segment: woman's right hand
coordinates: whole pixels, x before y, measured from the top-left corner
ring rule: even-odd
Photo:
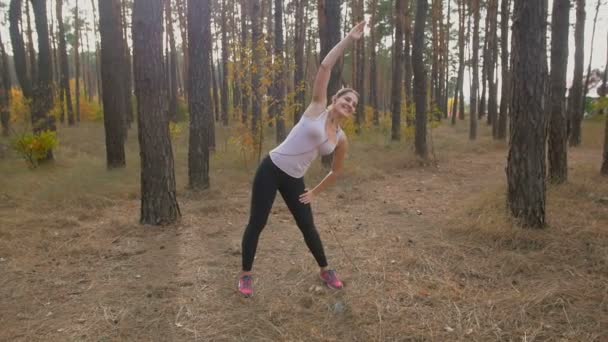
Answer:
[[[349,32],[348,37],[350,37],[354,40],[358,40],[363,36],[364,30],[366,23],[367,22],[363,21],[359,23]]]

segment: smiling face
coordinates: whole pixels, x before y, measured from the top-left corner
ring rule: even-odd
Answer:
[[[352,117],[358,103],[358,94],[353,90],[339,91],[334,97],[332,107],[337,115],[342,118],[350,118]]]

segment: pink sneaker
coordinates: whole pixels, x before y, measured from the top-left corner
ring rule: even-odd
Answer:
[[[238,291],[243,295],[246,297],[252,297],[253,295],[253,277],[250,275],[243,275],[239,278],[238,285]]]
[[[339,279],[335,270],[327,270],[322,272],[320,276],[323,281],[329,288],[333,289],[338,290],[343,288],[343,283]]]

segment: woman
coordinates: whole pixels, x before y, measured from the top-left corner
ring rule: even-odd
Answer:
[[[238,287],[239,292],[247,297],[253,296],[253,278],[251,272],[260,233],[266,224],[277,190],[280,192],[304,237],[306,243],[320,267],[320,277],[328,287],[340,290],[343,286],[335,271],[329,269],[320,238],[314,224],[310,204],[316,196],[336,181],[343,168],[344,161],[348,148],[348,141],[340,126],[342,122],[353,116],[360,94],[349,88],[342,89],[332,97],[332,106],[326,108],[327,101],[326,95],[332,67],[350,44],[363,36],[365,22],[361,22],[352,29],[349,34],[330,51],[320,65],[313,87],[312,100],[299,121],[280,145],[271,151],[258,167],[253,184],[250,219],[242,239],[242,272],[239,278]],[[324,179],[312,190],[305,189],[303,177],[312,162],[319,154],[327,155],[334,152],[332,169]]]

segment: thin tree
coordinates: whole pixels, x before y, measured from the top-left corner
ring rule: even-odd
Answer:
[[[580,128],[580,121],[582,121],[582,115],[581,111],[584,105],[583,96],[583,83],[584,61],[585,26],[586,17],[585,6],[585,0],[576,0],[576,20],[574,36],[575,47],[574,68],[574,73],[571,87],[568,96],[568,134],[570,138],[570,146],[576,146],[578,143],[577,139],[581,136],[578,132]]]
[[[176,196],[176,189],[174,169],[174,161],[169,132],[169,121],[163,110],[166,105],[166,98],[163,94],[163,72],[162,27],[163,0],[135,0],[133,9],[132,26],[135,90],[137,102],[138,135],[140,148],[141,168],[141,215],[140,220],[141,224],[162,225],[171,224],[179,218],[180,212]]]
[[[554,0],[553,4],[551,30],[551,63],[550,86],[549,124],[548,155],[548,177],[549,181],[559,184],[567,181],[567,124],[564,105],[565,104],[566,74],[568,59],[568,42],[569,24],[570,4],[570,0]]]
[[[414,6],[412,1],[408,0],[405,0],[404,6],[405,16],[404,28],[403,28],[405,40],[403,51],[404,69],[404,87],[406,110],[406,125],[409,127],[413,125],[413,121],[410,114],[413,103],[413,92],[412,87],[413,75],[411,51],[412,35],[412,17],[411,13]]]
[[[26,25],[27,48],[28,54],[28,69],[30,74],[30,78],[35,86],[37,78],[36,52],[34,48],[34,41],[32,33],[33,33],[31,26],[31,19],[29,1],[25,0]]]
[[[515,0],[514,5],[513,42],[513,56],[512,77],[513,93],[511,99],[510,144],[506,171],[508,184],[507,205],[512,216],[516,218],[523,227],[543,228],[545,224],[545,116],[541,99],[544,95],[545,79],[542,63],[543,53],[542,48],[544,27],[546,27],[547,11],[544,1]]]
[[[605,117],[604,146],[603,156],[603,160],[601,168],[601,174],[608,177],[608,108],[604,108],[603,111]],[[601,97],[604,102],[608,92],[608,43],[607,45],[607,50],[606,63],[604,71],[602,87],[602,92]],[[608,33],[607,35],[607,44],[608,42]]]
[[[414,72],[414,89],[413,89],[416,112],[415,147],[416,155],[423,159],[427,158],[428,152],[426,138],[427,115],[426,110],[426,99],[427,93],[426,88],[427,76],[423,56],[423,52],[425,48],[425,39],[424,34],[426,18],[428,7],[427,0],[417,0],[416,16],[415,21],[414,36],[412,50],[412,61]]]
[[[59,68],[60,82],[59,97],[61,112],[60,121],[63,123],[65,119],[64,114],[64,102],[67,112],[68,125],[74,125],[75,121],[71,95],[69,81],[69,68],[67,52],[67,46],[65,36],[65,32],[63,20],[63,0],[56,0],[56,12],[58,31],[59,61]]]
[[[375,126],[379,126],[379,113],[378,106],[377,83],[378,74],[377,73],[377,54],[376,56],[377,41],[376,30],[372,29],[370,32],[370,66],[370,90],[369,94],[370,104],[373,110],[373,123]],[[371,21],[372,25],[376,22],[377,14],[378,0],[371,0],[371,4],[370,8],[371,14]]]
[[[455,93],[452,109],[451,125],[455,125],[457,116],[459,111],[459,106],[460,94],[462,93],[464,73],[464,58],[465,36],[465,19],[466,15],[465,2],[464,0],[460,0],[458,4],[459,22],[458,45],[458,70]]]
[[[189,187],[196,190],[208,189],[210,185],[209,172],[209,122],[213,122],[211,95],[207,86],[211,82],[210,69],[210,56],[208,52],[212,48],[211,37],[211,12],[209,0],[188,0],[187,19],[188,29],[189,73],[188,85],[189,93],[188,100],[190,116],[190,129],[188,161],[189,175]]]
[[[273,47],[274,59],[274,72],[273,83],[271,93],[272,102],[269,109],[276,121],[276,142],[279,143],[283,141],[286,136],[285,119],[283,114],[285,99],[285,86],[283,44],[283,0],[274,0],[274,43]]]
[[[169,43],[169,65],[167,73],[168,77],[169,101],[168,107],[170,118],[173,122],[177,121],[178,102],[177,87],[177,54],[174,31],[173,27],[174,25],[171,0],[165,0],[166,24]]]
[[[241,105],[242,123],[247,124],[249,111],[251,102],[251,71],[250,73],[251,66],[250,62],[251,62],[250,54],[251,50],[250,37],[250,29],[248,19],[251,15],[251,2],[248,0],[241,0],[241,59],[241,68],[240,72],[242,73],[241,82],[242,87],[241,98]]]
[[[133,75],[132,58],[130,48],[128,42],[127,6],[126,4],[127,0],[122,0],[122,9],[121,13],[122,17],[123,35],[125,58],[124,56],[125,70],[124,80],[125,86],[124,88],[125,94],[126,122],[127,128],[130,128],[131,124],[134,120],[133,107]]]
[[[487,82],[488,98],[487,103],[488,121],[492,126],[493,137],[497,139],[497,114],[498,110],[497,95],[497,88],[495,74],[495,67],[498,55],[497,32],[498,0],[489,0],[488,5],[489,28],[488,35],[486,38],[488,42],[487,59]]]
[[[472,9],[474,20],[473,26],[472,59],[472,78],[470,98],[470,118],[469,139],[474,141],[477,137],[477,119],[478,121],[477,108],[478,102],[477,102],[479,83],[479,33],[480,11],[480,0],[472,0]]]
[[[509,109],[510,84],[509,61],[509,30],[510,8],[511,0],[502,0],[501,5],[501,95],[499,115],[498,120],[497,139],[502,140],[506,140],[506,135],[507,117]]]
[[[227,126],[229,122],[229,104],[228,100],[229,84],[228,86],[229,78],[229,66],[228,62],[229,56],[228,30],[227,19],[228,13],[227,0],[222,0],[221,21],[221,42],[222,50],[221,54],[222,64],[222,75],[223,73],[221,89],[221,119],[224,126]]]
[[[121,0],[98,0],[99,12],[101,44],[101,67],[103,95],[104,120],[107,169],[123,168],[126,164],[124,144],[124,133],[126,117],[126,103],[124,98],[125,92],[123,78],[125,64],[124,59],[124,47],[121,16]]]
[[[361,95],[356,110],[356,119],[358,130],[358,132],[361,132],[361,126],[364,125],[366,119],[365,116],[365,74],[366,76],[365,67],[365,41],[361,39],[355,43],[356,47],[355,51],[357,55],[356,83],[353,83]],[[359,0],[357,7],[357,23],[363,21],[364,17],[364,0]]]
[[[294,53],[295,64],[294,77],[294,84],[295,96],[294,101],[293,124],[295,125],[299,120],[304,109],[305,94],[306,92],[304,74],[304,51],[306,27],[304,20],[304,10],[305,0],[295,0],[295,22],[294,45]]]
[[[10,93],[11,85],[8,64],[8,59],[1,36],[0,34],[0,121],[2,128],[2,136],[9,136],[10,120]]]
[[[261,19],[261,13],[260,0],[251,0],[251,16],[252,48],[252,84],[252,115],[251,130],[254,136],[257,136],[258,130],[260,127],[262,111],[261,113],[262,102],[261,85],[263,62],[263,43],[260,19]]]
[[[570,142],[571,146],[579,146],[581,142],[581,138],[582,132],[581,127],[586,105],[586,100],[589,89],[589,85],[591,74],[591,66],[593,58],[593,51],[597,20],[601,3],[601,0],[597,0],[595,11],[595,16],[594,16],[592,33],[590,45],[591,46],[588,65],[587,72],[583,89],[582,102],[581,106],[573,123],[572,133],[570,137]]]
[[[403,28],[405,24],[405,12],[406,0],[395,0],[394,25],[395,39],[393,53],[392,85],[391,90],[391,140],[395,141],[399,141],[401,136],[401,108],[402,76],[402,64],[404,50],[403,47]]]
[[[80,73],[81,69],[80,62],[80,52],[79,48],[80,44],[80,30],[79,9],[78,5],[80,0],[75,0],[74,17],[74,44],[73,48],[74,54],[75,81],[75,89],[76,111],[76,122],[80,122],[81,118],[80,105]]]

